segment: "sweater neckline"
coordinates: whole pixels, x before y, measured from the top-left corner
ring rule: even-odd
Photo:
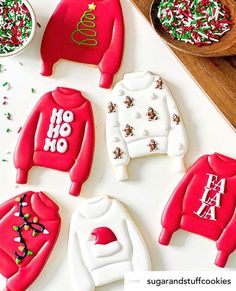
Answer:
[[[53,91],[52,92],[52,97],[55,103],[65,108],[74,108],[79,107],[85,102],[85,98],[83,96],[80,91],[77,90],[64,87],[58,87]]]
[[[123,79],[121,82],[122,87],[127,90],[135,91],[148,89],[153,83],[155,79],[154,75],[151,72],[147,71],[139,71],[141,72],[129,73],[125,74]]]
[[[112,200],[107,196],[103,196],[101,197],[91,198],[83,204],[79,212],[84,217],[88,219],[92,219],[100,217],[106,214],[110,208],[112,203]]]
[[[208,160],[208,161],[211,167],[214,171],[222,176],[231,177],[236,175],[236,159],[231,158],[222,154],[216,153],[209,155]]]

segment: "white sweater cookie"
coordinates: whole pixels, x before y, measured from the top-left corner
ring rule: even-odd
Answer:
[[[112,92],[112,98],[108,105],[107,121],[106,126],[106,135],[108,152],[111,163],[115,166],[117,179],[125,181],[128,177],[126,168],[131,158],[135,158],[148,155],[159,154],[166,154],[170,157],[176,158],[178,170],[180,172],[185,171],[183,158],[187,150],[187,139],[183,122],[174,100],[165,82],[158,76],[147,71],[143,72],[125,74],[123,80],[117,83]]]
[[[77,212],[73,214],[71,223],[69,239],[69,249],[68,254],[70,277],[75,291],[93,291],[96,286],[99,286],[123,279],[125,272],[136,270],[139,271],[146,271],[150,270],[150,259],[148,251],[142,237],[126,211],[118,201],[105,196],[101,197],[88,199],[84,204]]]

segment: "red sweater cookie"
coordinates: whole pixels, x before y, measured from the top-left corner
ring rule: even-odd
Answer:
[[[112,84],[114,74],[118,71],[122,60],[124,41],[124,26],[121,6],[119,0],[96,0],[92,1],[84,0],[62,0],[56,9],[49,22],[45,31],[42,43],[41,52],[43,62],[41,74],[45,76],[52,75],[53,66],[58,60],[63,59],[89,64],[98,65],[102,75],[100,81],[100,86],[104,88],[110,88]]]
[[[218,254],[214,264],[223,268],[227,262],[228,257],[236,248],[236,166],[236,160],[220,154],[216,153],[212,155],[206,155],[198,159],[182,180],[174,191],[164,211],[162,218],[162,223],[163,229],[158,242],[164,245],[168,245],[174,232],[180,228],[206,237],[216,241],[216,245],[218,250]]]
[[[61,220],[58,212],[59,208],[54,202],[43,193],[26,192],[6,202],[0,206],[0,234],[1,238],[0,247],[0,273],[7,279],[5,291],[24,291],[31,285],[41,272],[51,253],[57,240],[60,230]]]
[[[14,159],[14,163],[17,170],[17,174],[16,183],[23,184],[27,182],[28,172],[34,165],[64,171],[70,171],[70,175],[72,182],[70,190],[70,194],[75,196],[79,195],[82,185],[88,178],[92,165],[94,150],[94,127],[93,114],[90,102],[82,96],[80,92],[74,89],[62,88],[57,88],[56,90],[45,94],[34,108],[22,130],[15,150]]]

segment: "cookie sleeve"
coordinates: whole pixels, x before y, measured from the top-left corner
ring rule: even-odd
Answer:
[[[55,11],[51,17],[48,23],[44,33],[42,42],[41,47],[41,56],[42,60],[41,75],[46,76],[51,76],[53,72],[53,66],[59,59],[61,55],[62,46],[61,33],[58,33],[58,29],[63,26],[63,21],[67,12],[67,1],[61,1],[57,7]]]
[[[68,248],[68,257],[69,271],[72,284],[74,290],[81,291],[94,291],[95,286],[93,280],[89,271],[86,266],[82,256],[79,240],[77,233],[73,225],[78,223],[78,222],[73,216],[70,229]]]
[[[70,194],[76,196],[78,196],[80,193],[82,185],[88,178],[90,173],[93,161],[95,141],[94,122],[92,108],[90,102],[86,102],[84,110],[86,118],[86,122],[84,134],[81,148],[77,158],[74,165],[73,166],[70,171],[70,175],[72,182],[70,189]]]
[[[33,156],[35,148],[35,135],[39,121],[40,115],[40,109],[42,101],[45,98],[42,98],[37,104],[32,111],[27,120],[20,133],[20,135],[15,149],[14,156],[14,164],[17,170],[17,172],[16,183],[20,184],[24,184],[27,183],[28,173],[28,172],[31,168],[33,165]]]
[[[111,98],[115,101],[109,102],[108,107],[106,123],[106,138],[107,148],[109,159],[113,166],[114,166],[115,170],[116,179],[121,181],[123,180],[127,180],[128,176],[126,168],[130,160],[130,158],[126,143],[123,138],[121,133],[118,115],[118,103],[116,98]]]
[[[112,35],[110,44],[108,48],[104,54],[102,59],[99,64],[99,71],[100,69],[102,75],[100,81],[100,87],[106,88],[110,88],[112,84],[114,74],[118,71],[122,60],[123,51],[124,43],[124,22],[122,13],[122,9],[119,0],[117,0],[112,3],[113,6],[114,4],[114,21],[112,31]]]
[[[175,189],[172,195],[167,203],[163,212],[161,221],[162,225],[162,231],[159,237],[159,243],[163,245],[168,245],[174,232],[180,228],[180,224],[183,212],[183,208],[184,198],[188,188],[195,174],[198,174],[199,171],[201,171],[201,167],[207,162],[207,156],[203,156],[197,160],[191,168],[184,176],[180,182]]]
[[[228,224],[225,229],[216,243],[217,248],[218,252],[215,262],[215,266],[216,265],[220,267],[224,267],[226,264],[229,256],[236,248],[236,235],[235,237],[236,229],[236,208],[234,214],[234,215]]]
[[[144,240],[140,232],[135,224],[129,215],[127,211],[123,205],[117,201],[114,201],[115,204],[117,208],[120,213],[120,216],[124,215],[125,219],[125,222],[132,246],[132,256],[131,254],[132,259],[133,271],[147,271],[151,270],[151,264],[149,252]]]
[[[166,98],[168,110],[170,123],[170,129],[168,139],[168,148],[167,153],[169,157],[173,157],[175,158],[176,166],[178,172],[185,172],[185,168],[184,164],[183,159],[188,147],[188,144],[186,132],[182,118],[179,112],[178,108],[172,95],[166,84],[164,84],[164,87]]]

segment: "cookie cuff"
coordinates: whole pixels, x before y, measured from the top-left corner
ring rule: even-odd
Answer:
[[[216,266],[220,267],[224,268],[227,262],[229,255],[229,254],[224,251],[220,250],[220,252],[219,250],[217,256],[215,260],[215,265],[218,265]]]
[[[28,175],[28,170],[26,170],[18,168],[17,170],[16,181],[17,184],[25,184],[27,183]]]
[[[99,86],[103,88],[110,88],[112,85],[113,79],[113,75],[108,73],[102,73],[100,80]]]
[[[73,196],[79,196],[81,191],[82,185],[81,183],[76,182],[72,182],[71,185],[69,193]]]
[[[159,243],[163,245],[169,245],[169,243],[173,234],[173,232],[165,228],[163,228],[161,233],[159,237]]]
[[[117,165],[116,167],[115,165],[115,171],[116,179],[120,181],[123,181],[128,179],[128,174],[125,166],[121,165]]]
[[[175,157],[174,160],[175,165],[174,166],[177,173],[185,173],[186,171],[185,165],[184,162],[183,156],[179,157]]]

